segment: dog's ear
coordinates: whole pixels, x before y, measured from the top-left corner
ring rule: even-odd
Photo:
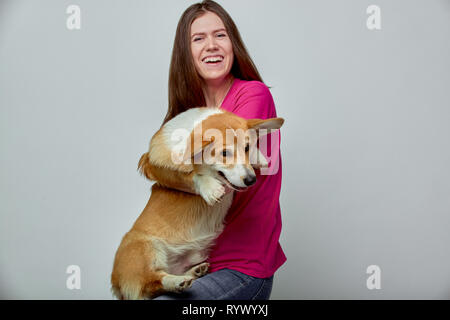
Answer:
[[[269,164],[266,158],[265,157],[258,148],[251,148],[250,158],[250,163],[254,169],[256,169],[267,168]]]
[[[150,168],[151,166],[149,160],[149,154],[150,153],[146,152],[141,157],[138,164],[138,169],[140,173],[150,180],[155,180],[151,172]]]
[[[193,138],[190,144],[190,152],[185,152],[183,159],[183,162],[189,159],[193,159],[193,158],[204,150],[204,148],[208,146],[213,143],[215,139],[213,135],[210,140],[203,139],[203,135],[201,134],[197,134],[199,135],[194,135],[194,139]],[[201,140],[201,144],[197,142],[197,145],[195,145],[194,141],[196,141],[197,138],[199,142]]]
[[[251,119],[247,120],[247,125],[249,129],[264,129],[273,130],[280,129],[284,122],[284,118],[271,118],[266,120],[258,119]]]

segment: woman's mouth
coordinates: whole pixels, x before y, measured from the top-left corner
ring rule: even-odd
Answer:
[[[223,65],[224,57],[220,55],[216,55],[214,56],[209,56],[202,59],[202,62],[208,67],[215,67]]]

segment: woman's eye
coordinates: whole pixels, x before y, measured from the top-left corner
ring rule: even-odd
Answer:
[[[227,35],[223,34],[219,34],[216,36],[221,37],[225,37]]]
[[[201,40],[201,38],[194,38],[193,40],[194,42],[197,41]]]

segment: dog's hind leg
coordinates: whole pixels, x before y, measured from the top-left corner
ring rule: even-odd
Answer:
[[[209,263],[205,262],[204,262],[194,266],[187,271],[186,271],[185,275],[192,276],[196,279],[201,277],[207,274],[208,272],[209,267]]]
[[[162,279],[161,277],[162,288],[164,291],[173,292],[179,293],[186,289],[190,288],[195,277],[191,275],[186,274],[184,275],[175,275],[164,273],[162,271]]]

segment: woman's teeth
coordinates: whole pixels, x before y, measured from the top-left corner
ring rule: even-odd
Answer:
[[[205,59],[204,62],[207,63],[215,63],[223,61],[223,57],[209,57]]]

